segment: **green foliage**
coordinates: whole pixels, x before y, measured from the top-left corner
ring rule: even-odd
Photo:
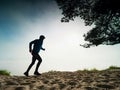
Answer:
[[[95,68],[94,68],[89,71],[94,72],[100,71]]]
[[[84,68],[86,69],[80,70],[75,71],[78,72],[94,72],[101,71],[96,69],[97,68],[89,69],[91,70]]]
[[[0,70],[0,75],[5,75],[10,76],[10,72],[9,72],[6,70]]]
[[[86,69],[83,69],[84,72],[88,72],[89,70],[85,68]]]
[[[112,70],[113,71],[120,71],[120,67],[116,66],[109,66],[108,68],[103,70],[99,70],[95,68],[89,69],[78,70],[75,72],[95,72],[104,71],[108,71]]]
[[[59,7],[62,11],[63,18],[60,20],[63,22],[70,22],[68,21],[73,20],[77,17],[79,17],[84,20],[85,24],[90,26],[94,24],[95,27],[89,31],[84,35],[85,41],[86,41],[90,42],[83,45],[80,45],[86,48],[89,48],[91,46],[97,46],[101,44],[110,45],[112,45],[120,43],[120,4],[119,0],[55,0],[57,3]]]
[[[111,70],[120,69],[120,67],[116,66],[111,66],[107,69],[105,70]]]

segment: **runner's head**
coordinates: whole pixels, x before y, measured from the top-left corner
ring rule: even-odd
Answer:
[[[42,35],[38,38],[41,39],[45,39],[45,37],[46,36]]]

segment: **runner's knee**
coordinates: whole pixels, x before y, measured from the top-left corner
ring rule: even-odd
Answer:
[[[39,59],[40,64],[42,61],[42,59]]]
[[[36,62],[32,62],[31,65],[34,65],[35,63]]]

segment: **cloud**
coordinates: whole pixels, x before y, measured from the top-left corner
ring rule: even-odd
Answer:
[[[46,19],[51,16],[52,13],[54,12],[53,10],[54,10],[54,5],[52,4],[55,4],[54,0],[0,0],[0,13],[1,11],[0,18],[0,38],[6,40],[6,39],[9,40],[13,39],[16,35],[19,36],[23,30],[22,30],[25,25],[29,25],[33,23],[33,24],[40,20],[45,23]],[[48,11],[49,13],[50,11],[51,13],[50,15],[50,13],[48,15]]]
[[[51,5],[53,5],[53,3],[56,3],[52,1],[54,0],[3,0],[1,1],[0,2],[0,10],[2,13],[2,15],[5,15],[6,13],[6,17],[8,14],[8,16],[12,13],[19,13],[24,14],[25,17],[26,15],[26,19],[28,17],[29,18],[33,18],[37,17],[38,14],[42,15],[40,16],[44,15],[44,11],[45,12],[52,8]]]

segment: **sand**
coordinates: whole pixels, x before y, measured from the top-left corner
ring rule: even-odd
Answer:
[[[30,77],[22,76],[6,76],[0,75],[0,90],[120,90],[120,71],[98,71],[92,72],[84,71],[68,72],[50,71],[51,72],[42,73],[42,75],[40,76],[28,76]]]

